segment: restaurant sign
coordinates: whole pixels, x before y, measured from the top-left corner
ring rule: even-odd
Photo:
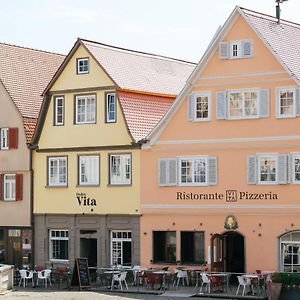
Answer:
[[[97,206],[97,202],[96,199],[88,197],[86,193],[76,193],[76,198],[78,202],[78,205],[81,206]]]

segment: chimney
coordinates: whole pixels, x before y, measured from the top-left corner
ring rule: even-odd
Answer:
[[[276,17],[278,21],[278,24],[280,24],[280,15],[281,13],[280,4],[286,1],[289,1],[287,0],[275,0],[275,3],[277,3],[276,8]]]

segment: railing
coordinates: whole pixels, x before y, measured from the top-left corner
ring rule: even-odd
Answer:
[[[7,290],[12,289],[13,285],[13,267],[9,265],[3,265],[1,266],[0,267],[0,292],[3,292]]]

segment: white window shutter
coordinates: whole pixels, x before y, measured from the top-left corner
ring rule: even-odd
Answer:
[[[220,59],[227,59],[229,58],[230,48],[229,50],[230,44],[227,42],[220,42],[219,45],[219,55]]]
[[[226,99],[226,92],[224,91],[217,91],[216,94],[216,103],[217,109],[216,118],[219,119],[226,119],[226,110],[227,106]]]
[[[208,161],[208,184],[211,185],[216,185],[217,183],[217,157],[215,156],[209,156]]]
[[[288,158],[287,154],[279,154],[278,157],[278,173],[277,171],[278,177],[278,183],[281,184],[285,184],[287,183],[288,175],[288,167],[287,169],[288,163]]]
[[[261,89],[260,92],[260,117],[267,118],[265,117],[269,117],[269,89]]]
[[[256,184],[257,182],[257,174],[258,176],[257,171],[257,159],[256,155],[250,155],[248,156],[247,157],[247,183],[250,184]]]
[[[188,97],[188,105],[187,110],[188,120],[191,120],[191,122],[194,118],[195,103],[194,98],[194,94],[189,94]]]
[[[252,56],[253,49],[252,42],[251,40],[243,40],[242,45],[243,57],[248,57]]]
[[[164,186],[167,185],[167,160],[165,159],[160,159],[159,162],[159,167],[158,165],[159,173],[158,171],[159,184],[160,186]]]
[[[300,88],[296,88],[295,90],[295,94],[296,114],[298,117],[300,114]]]
[[[168,159],[167,170],[167,177],[168,185],[177,185],[177,159],[175,158],[173,159]]]

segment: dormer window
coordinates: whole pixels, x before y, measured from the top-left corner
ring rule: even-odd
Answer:
[[[230,45],[230,57],[233,58],[237,58],[241,57],[242,53],[242,42],[240,41],[236,41],[238,42],[232,42]]]
[[[222,59],[227,59],[244,58],[251,57],[253,54],[253,45],[252,40],[236,40],[238,41],[221,42],[219,45],[219,57]]]
[[[89,59],[87,58],[80,58],[78,59],[77,60],[77,74],[85,74],[89,73]]]

